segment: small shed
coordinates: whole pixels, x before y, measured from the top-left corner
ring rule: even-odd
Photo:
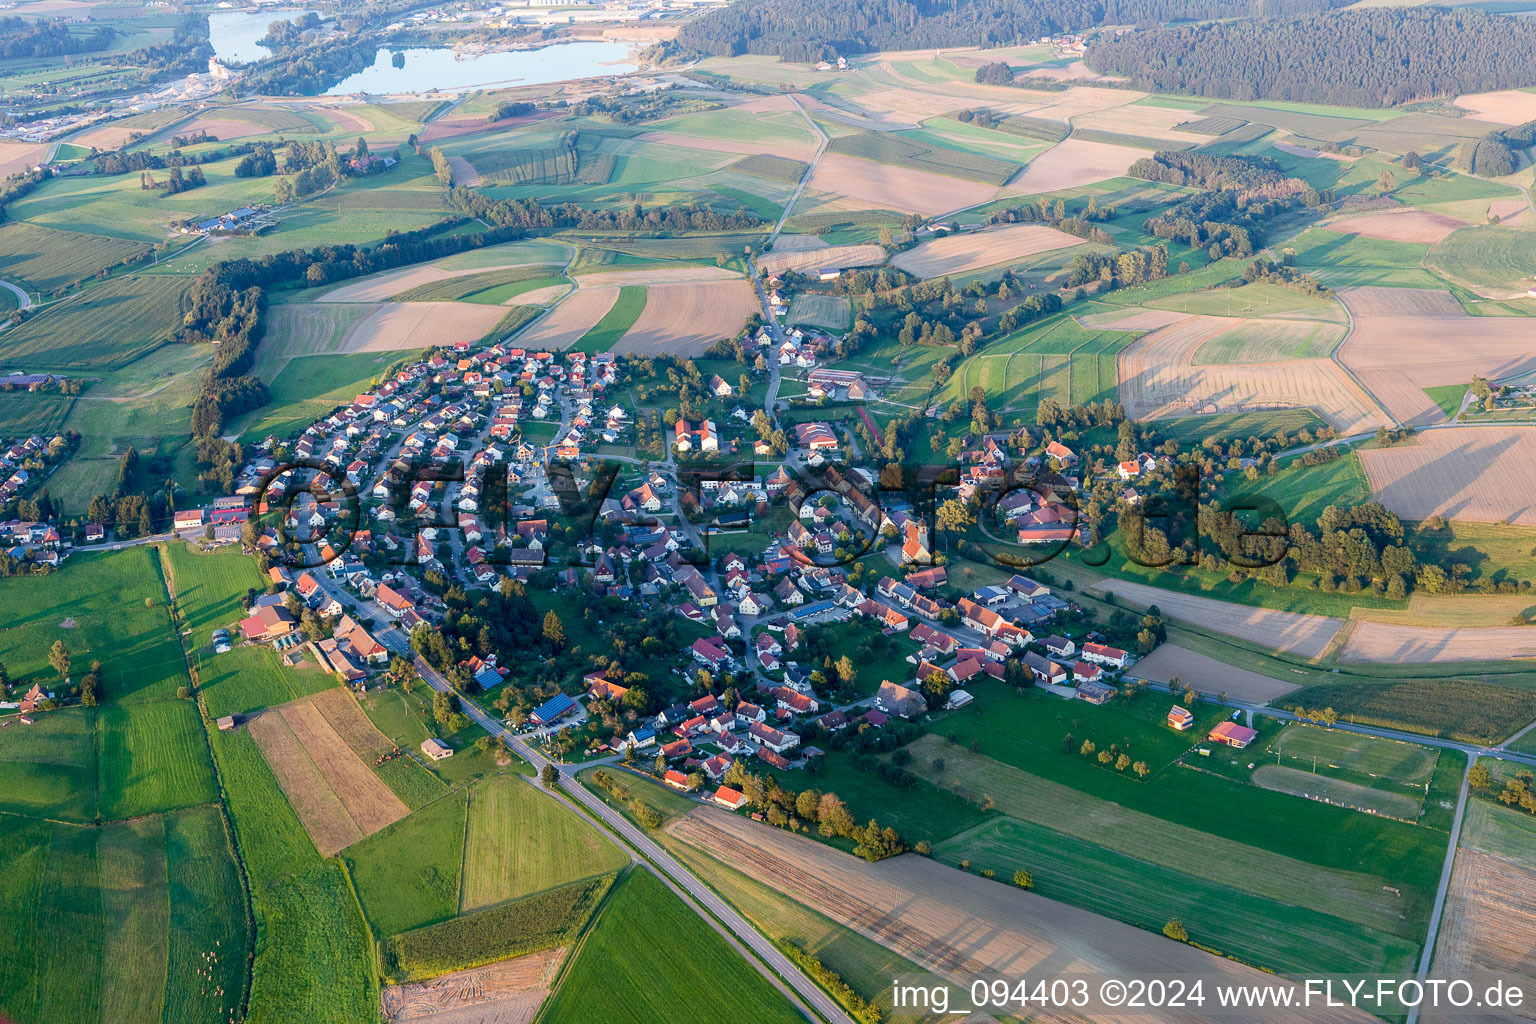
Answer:
[[[228,731],[233,730],[236,726],[237,722],[234,715],[227,715],[216,719],[217,728],[222,731]]]
[[[453,756],[454,750],[438,738],[427,738],[421,745],[421,749],[426,756],[433,761],[440,761]]]

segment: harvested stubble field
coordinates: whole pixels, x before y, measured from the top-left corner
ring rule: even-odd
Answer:
[[[563,349],[578,341],[597,325],[614,305],[621,291],[618,285],[575,289],[520,336],[520,345],[536,349]]]
[[[489,266],[473,266],[450,269],[431,264],[418,265],[385,272],[356,280],[319,296],[316,301],[324,303],[374,303],[384,301],[412,290],[437,284],[459,277],[495,271],[511,271],[519,268],[549,266],[557,261],[551,260],[546,263],[531,261],[524,263],[507,263]]]
[[[1069,138],[1029,161],[1023,172],[1004,189],[1006,195],[1032,195],[1072,188],[1124,175],[1132,163],[1153,151],[1108,143]]]
[[[406,815],[409,809],[373,774],[311,702],[305,699],[253,718],[247,726],[302,823],[322,855],[329,856]]]
[[[1347,332],[1343,325],[1315,321],[1265,319],[1244,321],[1238,326],[1207,341],[1192,356],[1193,365],[1232,365],[1273,363],[1328,358]]]
[[[1536,319],[1517,317],[1470,317],[1447,291],[1391,288],[1340,288],[1338,295],[1354,317],[1354,331],[1339,349],[1338,358],[1393,415],[1406,424],[1421,425],[1444,422],[1445,412],[1424,392],[1424,388],[1465,383],[1473,374],[1495,379],[1536,371],[1536,352],[1530,344]]]
[[[1475,627],[1442,627],[1414,626],[1363,620],[1353,623],[1338,656],[1340,662],[1403,664],[1471,662],[1536,657],[1536,630],[1517,626]]]
[[[0,143],[0,177],[7,176],[28,170],[44,160],[52,144],[47,143],[27,143],[6,141]]]
[[[891,262],[898,268],[922,278],[932,278],[965,273],[1031,256],[1084,244],[1082,239],[1043,225],[1016,224],[985,231],[957,234],[927,241],[895,257]]]
[[[851,306],[847,297],[818,293],[801,293],[793,299],[786,321],[791,324],[803,324],[821,327],[827,330],[840,333],[848,330],[851,320]]]
[[[1188,318],[1189,314],[1185,312],[1134,307],[1129,307],[1123,310],[1114,310],[1086,315],[1077,318],[1083,326],[1093,329],[1111,329],[1141,331],[1153,331]]]
[[[818,162],[809,182],[809,188],[832,195],[855,200],[866,208],[903,210],[929,215],[937,215],[978,204],[992,197],[996,190],[994,186],[909,168],[904,168],[840,154],[826,153]]]
[[[1432,243],[1440,241],[1455,231],[1466,226],[1465,222],[1438,212],[1416,210],[1396,210],[1384,213],[1358,216],[1328,223],[1328,229],[1336,232],[1386,240],[1420,243]]]
[[[1455,105],[1472,112],[1469,117],[1474,120],[1486,121],[1504,125],[1521,125],[1536,118],[1536,94],[1517,89],[1511,89],[1475,94],[1465,94],[1456,98]]]
[[[1536,504],[1530,493],[1530,482],[1536,475],[1536,428],[1515,426],[1457,427],[1422,432],[1414,444],[1363,450],[1359,456],[1374,498],[1403,518],[1418,521],[1434,516],[1476,522],[1509,522],[1522,525],[1536,524]]]
[[[584,288],[598,288],[608,286],[641,285],[657,285],[702,282],[727,281],[741,281],[741,275],[735,271],[715,266],[681,266],[675,267],[659,266],[654,268],[587,272],[582,272],[576,278],[579,285]]]
[[[963,983],[984,972],[1018,976],[1046,971],[1062,978],[1096,971],[1124,977],[1141,973],[1215,973],[1232,982],[1257,980],[1264,976],[1252,969],[1147,932],[910,854],[870,864],[809,839],[703,806],[668,827],[673,836],[765,881],[775,889],[942,976]],[[1366,1020],[1363,1016],[1337,1016],[1318,1007],[1295,1015],[1297,1021]],[[1098,1015],[1111,1022],[1119,1017]]]
[[[1528,988],[1536,979],[1531,955],[1532,936],[1536,934],[1536,858],[1530,853],[1536,832],[1525,813],[1473,798],[1468,805],[1433,963],[1436,974],[1451,977],[1471,977],[1490,972],[1521,979]],[[1449,1021],[1455,1017],[1424,1015],[1426,1020]]]
[[[1253,642],[1267,648],[1314,659],[1320,656],[1344,624],[1344,620],[1330,617],[1247,607],[1197,595],[1184,594],[1138,583],[1108,579],[1095,583],[1091,589],[1112,594],[1139,607],[1157,605],[1164,615],[1206,629]]]
[[[697,357],[716,341],[734,336],[742,327],[747,317],[759,308],[756,294],[751,284],[743,280],[701,283],[653,285],[647,288],[645,307],[633,324],[611,348],[617,353],[666,354]]]
[[[1151,680],[1166,683],[1175,677],[1205,694],[1227,693],[1233,698],[1244,702],[1266,704],[1299,688],[1301,684],[1288,682],[1245,669],[1232,666],[1213,658],[1171,643],[1164,643],[1136,663],[1136,674]]]
[[[807,272],[823,267],[860,267],[877,265],[885,260],[886,254],[881,246],[872,244],[835,246],[807,247],[784,247],[782,239],[775,242],[774,250],[757,258],[760,271],[766,274],[778,274],[788,271]]]
[[[381,993],[381,1007],[385,1020],[393,1024],[424,1019],[434,1024],[529,1024],[549,992],[565,953],[563,946],[467,970],[443,975],[426,982],[384,987]]]
[[[469,302],[400,302],[381,305],[353,327],[347,336],[343,352],[393,351],[419,349],[433,345],[451,345],[459,341],[477,342],[496,326],[506,312],[502,306]]]
[[[1294,408],[1313,408],[1346,435],[1392,424],[1368,394],[1330,358],[1316,358],[1274,363],[1196,366],[1195,355],[1202,347],[1228,334],[1262,339],[1280,329],[1278,320],[1191,316],[1139,338],[1118,354],[1118,373],[1121,399],[1130,418],[1141,420],[1214,413],[1247,412]],[[1308,323],[1303,330],[1311,330],[1319,325]]]
[[[1498,199],[1490,201],[1487,212],[1488,217],[1497,220],[1501,223],[1512,226],[1520,222],[1523,216],[1529,209],[1529,202],[1524,197],[1516,199]]]

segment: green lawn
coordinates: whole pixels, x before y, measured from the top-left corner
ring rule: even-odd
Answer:
[[[1435,245],[1425,259],[1425,266],[1449,280],[1468,288],[1483,296],[1506,297],[1525,294],[1531,283],[1532,267],[1536,265],[1536,232],[1525,229],[1496,226],[1476,226],[1457,230]]]
[[[1448,418],[1453,418],[1459,410],[1466,396],[1468,386],[1457,384],[1431,387],[1423,389],[1428,396],[1439,406]]]
[[[638,868],[619,882],[540,1017],[548,1024],[625,1024],[637,1020],[730,1021],[736,1024],[799,1024],[804,1019],[776,988],[729,946],[720,935],[645,868]],[[653,948],[658,955],[637,955],[640,949]]]
[[[41,815],[65,821],[88,821],[96,819],[99,807],[95,712],[82,708],[69,708],[38,716],[32,726],[24,728],[12,720],[0,737],[0,809],[21,814]]]
[[[165,565],[176,592],[177,605],[184,627],[192,630],[190,644],[195,647],[209,644],[214,629],[230,627],[245,617],[242,602],[250,588],[265,592],[266,582],[261,576],[253,559],[243,554],[238,546],[223,546],[211,552],[199,551],[187,543],[171,542],[163,547]]]
[[[1304,466],[1299,458],[1288,460],[1279,471],[1271,475],[1261,475],[1251,483],[1238,472],[1227,475],[1226,490],[1235,498],[1266,498],[1276,503],[1290,522],[1301,522],[1312,528],[1325,507],[1332,505],[1346,508],[1355,507],[1370,501],[1370,493],[1358,455],[1352,452],[1320,465]]]
[[[1282,286],[1256,281],[1240,287],[1220,287],[1152,299],[1146,302],[1148,307],[1208,315],[1254,317],[1271,316],[1321,320],[1338,323],[1345,322],[1344,311],[1336,299],[1308,295]]]
[[[643,286],[627,285],[622,287],[613,305],[597,324],[593,327],[572,347],[573,351],[596,353],[606,351],[630,329],[644,310],[647,299],[647,289]]]

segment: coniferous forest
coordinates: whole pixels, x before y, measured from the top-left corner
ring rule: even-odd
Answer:
[[[1128,76],[1136,88],[1239,100],[1263,99],[1370,107],[1386,106],[1443,96],[1517,87],[1528,84],[1536,58],[1536,25],[1527,19],[1493,15],[1470,9],[1414,8],[1376,8],[1292,17],[1167,27],[1100,36],[1089,47],[1085,62],[1097,73]]]

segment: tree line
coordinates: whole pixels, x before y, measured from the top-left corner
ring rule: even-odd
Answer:
[[[1380,7],[1289,17],[1161,27],[1102,37],[1090,46],[1084,60],[1097,73],[1128,77],[1134,88],[1247,101],[1263,99],[1368,107],[1382,107],[1446,96],[1529,85],[1531,68],[1536,62],[1536,26],[1529,19],[1493,15],[1474,9]]]
[[[499,227],[530,229],[574,228],[580,230],[644,232],[744,230],[763,226],[763,219],[745,210],[728,215],[695,203],[647,208],[638,203],[622,209],[587,209],[571,201],[546,208],[535,200],[493,198],[478,191],[460,186],[451,190],[447,200],[468,217],[484,220]]]

